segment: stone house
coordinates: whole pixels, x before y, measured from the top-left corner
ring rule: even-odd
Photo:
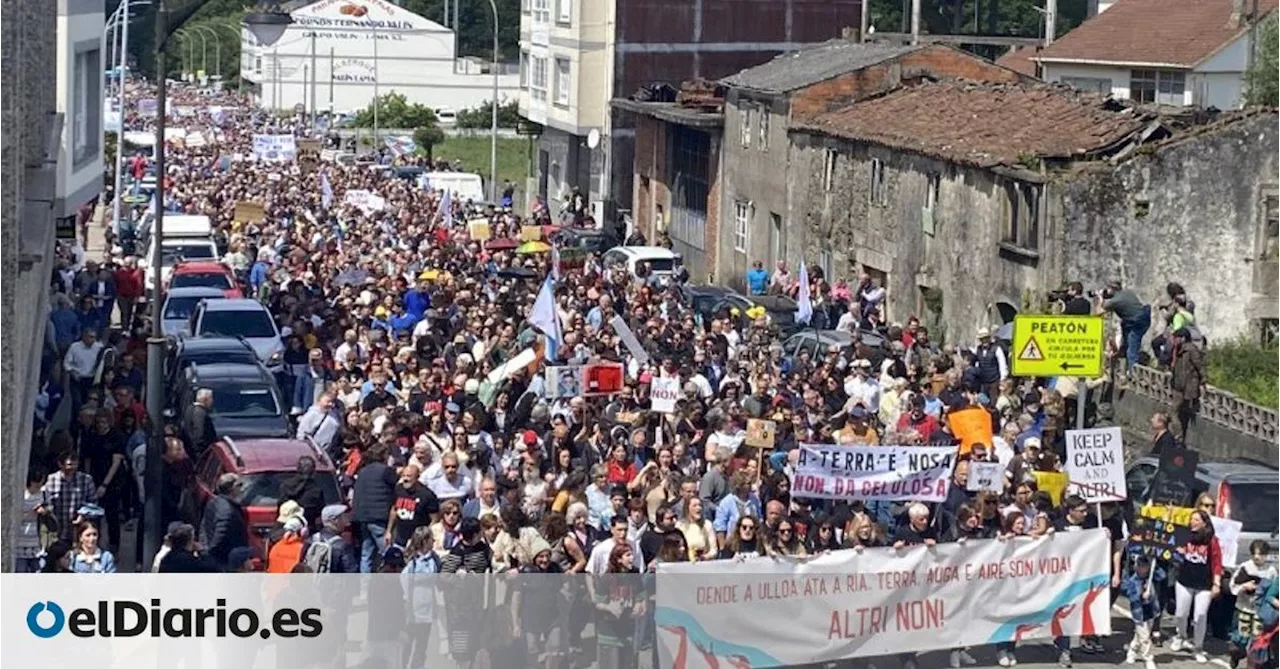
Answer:
[[[1167,281],[1181,281],[1198,303],[1208,337],[1234,336],[1253,319],[1271,318],[1257,308],[1267,295],[1264,264],[1274,261],[1274,205],[1277,141],[1275,111],[1240,113],[1189,129],[1135,108],[1058,85],[928,82],[912,85],[792,125],[788,163],[788,260],[804,258],[836,281],[871,273],[887,286],[887,319],[899,323],[916,314],[955,343],[972,341],[978,328],[1010,322],[1017,312],[1043,307],[1046,292],[1070,280],[1083,280],[1091,290],[1112,277],[1126,282],[1148,301],[1158,300]]]

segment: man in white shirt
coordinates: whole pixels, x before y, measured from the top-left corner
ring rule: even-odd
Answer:
[[[594,575],[603,575],[607,573],[609,557],[613,549],[618,543],[627,541],[628,525],[628,519],[626,514],[621,514],[612,518],[610,524],[610,538],[599,543],[592,551],[586,567],[586,573]],[[645,571],[644,559],[638,541],[629,541],[634,557],[634,565],[641,574]]]
[[[75,402],[73,406],[78,407],[82,404],[89,390],[93,386],[96,369],[103,346],[100,342],[96,341],[96,332],[91,328],[83,328],[80,340],[72,343],[64,356],[63,365],[71,380],[71,388]]]
[[[335,362],[344,367],[348,362],[352,362],[358,365],[362,365],[368,362],[368,351],[363,345],[359,343],[355,330],[347,330],[344,334],[344,342],[335,350],[334,357]]]
[[[436,496],[441,501],[455,498],[461,502],[470,497],[474,494],[474,484],[470,472],[461,466],[456,453],[448,452],[440,457],[438,463],[429,467],[423,475],[426,485]]]
[[[854,360],[853,366],[855,374],[847,378],[844,385],[844,389],[849,398],[845,406],[847,410],[858,404],[862,404],[869,411],[878,411],[880,400],[880,387],[876,380],[870,376],[871,362],[865,359]]]

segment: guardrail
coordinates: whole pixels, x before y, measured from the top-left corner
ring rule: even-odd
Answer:
[[[1198,419],[1207,421],[1271,444],[1276,444],[1280,415],[1277,411],[1248,402],[1227,391],[1207,385],[1201,397]],[[1129,386],[1129,390],[1139,393],[1172,408],[1175,401],[1175,394],[1169,386],[1170,373],[1165,371],[1139,365],[1134,370]]]

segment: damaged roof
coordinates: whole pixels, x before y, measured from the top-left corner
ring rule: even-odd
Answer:
[[[1083,157],[1104,152],[1138,133],[1151,123],[1151,116],[1093,95],[1055,84],[983,84],[964,82],[930,82],[899,89],[880,97],[858,102],[840,110],[819,115],[795,128],[837,137],[874,143],[980,167],[1015,164],[1028,155],[1044,158]]]
[[[888,60],[916,50],[923,46],[908,46],[873,43],[862,43],[841,39],[834,39],[803,50],[783,54],[764,64],[744,70],[719,81],[726,86],[778,94],[789,92]]]
[[[1046,62],[1090,62],[1157,65],[1190,68],[1210,57],[1248,31],[1248,21],[1233,21],[1234,0],[1120,0],[1055,41],[1033,58]],[[1255,17],[1260,18],[1277,7],[1277,0],[1257,0]],[[1242,10],[1246,15],[1254,10],[1253,0],[1242,0]]]

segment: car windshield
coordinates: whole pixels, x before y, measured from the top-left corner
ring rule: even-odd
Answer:
[[[646,260],[652,270],[656,272],[672,272],[676,266],[674,259],[660,259],[656,258]]]
[[[242,336],[246,338],[266,338],[275,336],[276,332],[270,319],[266,312],[253,310],[237,311],[222,311],[210,310],[205,312],[201,319],[199,335]]]
[[[242,475],[240,479],[239,492],[235,500],[242,507],[278,506],[283,484],[294,472],[260,472]],[[336,502],[341,499],[334,475],[317,472],[314,480],[318,481],[325,504]]]
[[[165,304],[165,310],[163,318],[166,320],[171,320],[188,319],[198,303],[203,300],[210,298],[203,296],[183,297],[170,297]]]
[[[218,363],[232,363],[256,365],[258,361],[256,353],[248,349],[234,349],[230,350],[215,350],[206,352],[190,353],[184,355],[180,362],[180,369],[184,370],[193,365],[204,365]]]
[[[225,274],[219,273],[184,273],[174,275],[170,287],[174,288],[187,287],[205,287],[225,290],[232,288],[231,282]]]
[[[164,243],[161,249],[163,266],[170,267],[181,259],[191,260],[196,259],[214,259],[214,251],[211,245],[206,243],[176,244]]]
[[[270,388],[265,386],[239,385],[232,387],[213,388],[214,402],[212,414],[216,416],[234,418],[256,418],[280,416],[281,412],[275,397]]]
[[[1280,522],[1280,489],[1274,484],[1259,483],[1230,483],[1229,501],[1231,518],[1242,523],[1242,532],[1275,532]]]

